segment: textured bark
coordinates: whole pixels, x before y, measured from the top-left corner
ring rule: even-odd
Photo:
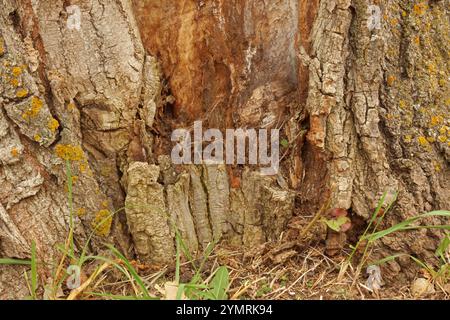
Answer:
[[[90,249],[96,251],[104,240],[116,243],[124,253],[148,262],[165,264],[173,262],[175,227],[194,254],[215,239],[238,245],[251,246],[278,239],[293,215],[310,215],[330,196],[333,207],[349,209],[353,220],[367,220],[383,192],[399,192],[399,200],[384,221],[385,226],[431,209],[450,209],[448,60],[448,1],[374,1],[382,10],[382,29],[368,29],[369,3],[364,0],[231,0],[181,0],[90,0],[76,1],[42,0],[0,0],[0,257],[29,258],[31,241],[36,242],[40,261],[51,263],[57,256],[56,245],[65,241],[69,226],[65,163],[59,151],[72,151],[71,168],[76,181],[74,186],[75,240],[81,248],[100,217],[116,211],[110,228],[97,230]],[[191,127],[194,120],[204,120],[204,126],[219,128],[280,128],[289,145],[284,151],[279,175],[263,177],[256,166],[171,165],[170,157],[170,130]],[[439,231],[421,231],[383,238],[383,251],[409,252],[431,262]],[[0,298],[23,296],[26,291],[21,269],[0,266]],[[81,30],[66,28],[71,3],[81,7]],[[408,265],[390,264],[395,273]],[[43,281],[50,279],[50,267],[42,276]],[[446,222],[431,218],[428,223]]]

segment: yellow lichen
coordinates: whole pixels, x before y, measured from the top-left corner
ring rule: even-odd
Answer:
[[[77,183],[77,182],[79,179],[80,178],[76,175],[73,175],[72,178],[72,182],[73,184]]]
[[[28,90],[24,88],[20,88],[22,89],[17,90],[16,95],[17,98],[23,98],[27,96],[28,94]]]
[[[43,139],[42,138],[39,134],[35,134],[34,136],[34,140],[37,142],[39,142]]]
[[[109,205],[108,201],[106,200],[104,200],[104,202],[103,200],[101,204],[103,208],[107,208]]]
[[[406,101],[404,100],[400,100],[399,102],[399,106],[401,109],[405,109],[406,105]]]
[[[37,116],[42,108],[43,104],[42,100],[37,97],[33,96],[35,97],[32,97],[31,104],[30,108],[23,113],[22,116],[24,119],[28,120],[29,118],[33,118]]]
[[[446,106],[450,106],[450,98],[447,98],[445,101]]]
[[[438,135],[438,140],[442,143],[448,142],[447,141],[447,137],[445,136],[440,135],[439,137]]]
[[[111,228],[112,220],[112,216],[109,210],[105,209],[102,209],[96,213],[95,217],[92,222],[92,227],[94,228],[94,232],[99,236],[107,236],[109,233]]]
[[[75,109],[75,104],[71,102],[72,103],[70,103],[67,105],[67,109],[70,111],[74,109]]]
[[[444,125],[443,126],[439,128],[439,133],[443,135],[444,135],[448,132],[450,132],[450,128],[448,126]]]
[[[78,208],[76,212],[76,213],[78,217],[82,217],[86,215],[86,209],[84,208]]]
[[[437,140],[433,137],[428,137],[426,138],[428,142],[433,143]]]
[[[418,141],[420,145],[426,147],[424,146],[429,146],[429,142],[428,141],[424,136],[420,136],[419,138],[418,136]]]
[[[13,67],[11,71],[12,73],[15,77],[19,77],[22,73],[22,71],[21,67],[20,67],[16,66],[18,67]]]
[[[56,119],[52,117],[49,121],[48,123],[48,127],[52,132],[56,132],[56,131],[59,127],[59,123]]]
[[[84,173],[86,171],[87,165],[84,163],[80,163],[79,165],[79,169],[80,173]]]
[[[404,138],[404,142],[406,143],[410,143],[412,140],[412,136],[410,135],[405,135]]]
[[[435,162],[434,165],[435,170],[436,172],[440,172],[442,169],[441,165],[439,163]]]
[[[436,115],[438,116],[432,116],[430,120],[430,124],[431,126],[435,126],[443,123],[444,120],[442,116],[440,115]]]
[[[436,73],[436,68],[437,68],[435,64],[431,62],[427,63],[427,68],[429,73],[434,74]]]
[[[58,144],[55,148],[55,152],[58,157],[64,160],[77,161],[81,161],[84,157],[84,153],[81,147],[77,146]]]

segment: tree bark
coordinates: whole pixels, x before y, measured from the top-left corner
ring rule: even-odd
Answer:
[[[105,241],[113,242],[127,255],[151,263],[172,264],[176,228],[193,254],[215,239],[239,246],[250,246],[279,239],[292,216],[311,215],[330,197],[331,207],[347,209],[354,222],[368,221],[384,191],[389,201],[398,191],[398,200],[383,222],[382,228],[425,211],[450,208],[449,146],[448,43],[447,1],[373,1],[381,10],[381,29],[367,27],[373,13],[366,0],[269,0],[198,1],[146,0],[21,1],[1,0],[0,24],[0,257],[30,258],[30,243],[35,240],[40,260],[51,264],[58,256],[57,244],[64,243],[69,230],[70,210],[67,198],[66,158],[74,176],[73,201],[76,245],[81,248],[93,230],[96,234],[89,249],[97,251]],[[281,171],[276,176],[261,176],[256,166],[193,165],[175,166],[170,162],[171,130],[191,127],[196,119],[209,128],[279,128],[288,144],[282,151]],[[412,253],[431,263],[440,232],[423,230],[383,238],[379,253],[393,252]],[[0,299],[27,295],[20,268],[0,266]],[[80,28],[67,27],[72,5],[78,5],[81,15]],[[390,263],[392,273],[408,272],[407,262]],[[115,212],[110,225],[95,229],[99,219]],[[41,275],[45,281],[50,281],[51,267]],[[449,222],[430,217],[428,224]]]

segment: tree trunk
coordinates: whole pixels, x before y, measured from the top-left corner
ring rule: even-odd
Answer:
[[[330,197],[331,207],[348,209],[355,226],[365,224],[385,191],[389,200],[398,191],[398,201],[382,222],[385,227],[427,210],[450,208],[449,162],[450,158],[448,43],[447,1],[374,1],[375,8],[363,0],[282,0],[258,1],[136,0],[30,1],[1,0],[0,40],[0,257],[30,258],[30,243],[35,240],[40,261],[49,262],[48,272],[40,276],[50,282],[52,262],[58,257],[57,244],[64,243],[69,231],[70,213],[67,185],[67,162],[74,178],[73,205],[76,245],[80,249],[95,230],[90,250],[97,251],[103,242],[113,242],[127,255],[151,263],[168,264],[173,262],[175,230],[179,232],[193,254],[215,239],[239,246],[250,246],[279,239],[291,218],[311,215]],[[282,149],[281,169],[276,176],[261,176],[256,165],[173,165],[170,159],[172,129],[190,128],[197,119],[207,128],[279,128],[286,144]],[[390,251],[411,253],[431,262],[440,232],[423,230],[383,238],[379,254]],[[27,295],[20,268],[0,266],[0,299]],[[394,273],[409,269],[403,261],[389,265]],[[98,228],[99,220],[112,215],[112,220]],[[376,7],[381,9],[379,29],[376,23]],[[430,217],[428,224],[440,222]],[[80,24],[75,23],[79,12]]]

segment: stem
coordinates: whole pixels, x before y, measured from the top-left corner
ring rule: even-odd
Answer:
[[[70,252],[73,257],[74,251],[74,246],[73,235],[74,231],[73,214],[73,181],[72,177],[70,161],[66,159],[66,171],[67,179],[68,195],[69,209],[70,213],[69,218],[69,233],[68,242],[70,246]]]

